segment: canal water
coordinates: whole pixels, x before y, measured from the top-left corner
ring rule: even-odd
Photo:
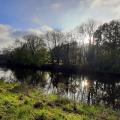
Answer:
[[[120,109],[120,77],[113,76],[107,75],[94,75],[89,74],[85,75],[81,74],[71,74],[57,73],[41,71],[28,70],[24,69],[14,69],[0,68],[0,80],[4,80],[4,82],[19,82],[24,85],[25,84],[27,84],[29,86],[36,87],[44,91],[45,94],[55,94],[66,98],[71,99],[78,102],[85,103],[91,105],[102,105],[106,107],[110,107],[116,109]]]

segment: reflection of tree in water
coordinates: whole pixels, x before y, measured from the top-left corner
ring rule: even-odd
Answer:
[[[21,70],[19,69],[17,70],[18,69],[14,70],[14,73],[18,81],[22,83],[21,84],[27,83],[29,85],[35,86],[39,86],[43,88],[45,87],[46,83],[46,78],[45,80],[46,74],[47,73],[39,71],[35,71],[23,69]]]
[[[67,90],[68,86],[67,88],[68,82],[67,84],[68,80],[67,81],[68,77],[63,76],[63,74],[59,73],[54,73],[56,74],[51,73],[50,76],[51,80],[50,78],[50,86],[49,84],[48,91],[50,89],[56,90],[54,91],[53,92],[59,95],[64,95],[67,91],[68,93],[68,88]],[[52,87],[53,88],[51,88],[51,87]]]
[[[48,93],[52,93],[56,94],[61,97],[62,96],[71,99],[75,101],[78,101],[86,103],[90,105],[93,104],[103,104],[106,106],[108,106],[116,108],[120,108],[120,83],[110,82],[106,82],[111,78],[97,76],[93,76],[75,75],[71,75],[59,73],[49,73],[49,75],[47,78],[48,73],[39,71],[26,70],[22,70],[18,69],[20,70],[14,70],[13,74],[14,73],[18,81],[20,81],[24,88],[24,84],[26,83],[29,85],[36,86],[42,88],[48,92]],[[105,82],[99,82],[101,81],[107,81]]]
[[[99,91],[97,93],[99,102],[101,102],[105,104],[107,106],[109,106],[115,108],[120,108],[120,86],[116,83],[117,84],[113,83],[111,84],[100,84],[98,89]]]
[[[119,82],[115,83],[114,81],[118,81],[116,80],[118,79],[110,78],[112,76],[107,77],[109,76],[96,76],[92,77],[94,76],[90,77],[92,76],[88,77],[93,81],[94,81],[91,85],[91,86],[88,93],[89,99],[87,100],[91,102],[89,103],[96,104],[104,104],[106,106],[112,107],[118,109],[120,108],[120,84]]]
[[[73,99],[73,100],[82,102],[90,104],[104,104],[105,106],[109,106],[117,108],[120,108],[120,106],[117,104],[120,103],[120,84],[116,83],[114,83],[100,82],[98,82],[103,80],[103,77],[102,80],[99,80],[100,78],[88,76],[86,77],[87,76],[67,75],[59,73],[58,73],[53,74],[52,72],[51,77],[51,79],[49,88],[48,90],[52,89],[52,93],[55,93],[68,98]],[[106,79],[105,79],[106,81],[108,80]],[[52,88],[50,87],[51,85],[52,87]]]

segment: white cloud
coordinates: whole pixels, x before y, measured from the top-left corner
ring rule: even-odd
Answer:
[[[47,32],[45,31],[50,31],[54,30],[50,27],[46,25],[43,25],[41,28],[41,29],[44,33],[44,31]]]
[[[109,8],[111,5],[111,7],[115,7],[119,5],[120,4],[120,0],[91,0],[91,7],[104,7]]]
[[[32,28],[27,30],[28,32],[32,34],[32,33],[35,34],[39,35],[43,34],[48,31],[52,31],[53,29],[50,27],[46,25],[44,25],[39,28]]]
[[[14,42],[14,37],[12,35],[12,30],[10,26],[6,25],[0,24],[0,49],[6,47],[10,45]]]
[[[120,19],[120,3],[119,6],[118,6],[114,9],[113,13],[116,18]]]
[[[27,31],[32,34],[35,34],[40,35],[44,33],[40,30],[41,29],[35,28],[33,30],[33,28],[29,29]]]
[[[22,31],[24,30],[14,29],[11,27],[7,25],[1,24],[0,25],[0,49],[5,48],[6,48],[10,45],[12,45],[15,41],[17,39],[22,40],[22,37],[29,34],[34,34],[39,35],[43,34],[47,31],[51,31],[54,30],[50,27],[46,25],[44,25],[38,28],[32,28]]]
[[[91,18],[99,20],[97,21],[109,22],[111,20],[120,18],[120,11],[119,13],[120,7],[120,0],[88,0],[89,2],[89,6],[90,7],[86,8],[86,12],[85,12],[83,17],[86,17],[83,19]]]
[[[10,26],[6,25],[0,24],[0,31],[1,35],[5,34],[4,35],[9,33],[10,29]]]
[[[104,1],[102,0],[93,0],[91,3],[90,8],[98,7],[101,6],[102,2]]]
[[[64,12],[59,20],[58,20],[60,24],[62,27],[62,28],[66,29],[70,30],[68,29],[73,29],[75,27],[79,25],[83,22],[85,22],[90,19],[93,19],[97,21],[100,21],[100,23],[106,22],[110,22],[108,21],[115,19],[120,19],[120,0],[80,0],[80,4],[76,5],[76,7],[73,7],[66,11],[64,11]]]

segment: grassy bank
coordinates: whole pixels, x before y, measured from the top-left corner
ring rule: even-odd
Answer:
[[[33,88],[31,85],[31,87],[24,84],[24,86],[20,84],[16,83],[5,83],[1,81],[0,82],[0,119],[3,120],[120,120],[118,113],[115,112],[110,109],[105,109],[104,107],[98,106],[90,106],[78,103],[74,103],[74,102],[64,98],[54,95],[47,95],[43,94],[42,90],[37,89],[39,88]]]

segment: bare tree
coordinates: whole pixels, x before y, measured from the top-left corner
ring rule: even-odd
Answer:
[[[27,44],[23,44],[27,46],[24,46],[31,50],[32,54],[34,54],[34,55],[43,47],[45,47],[45,44],[42,37],[41,36],[37,36],[32,34],[33,35],[30,35],[24,36],[25,42]]]
[[[46,44],[51,54],[52,63],[54,63],[55,59],[57,59],[58,64],[59,62],[59,51],[58,46],[60,46],[62,44],[63,40],[63,38],[64,34],[59,30],[55,30],[53,31],[49,31],[45,34],[44,39],[46,42]]]
[[[79,33],[80,33],[81,38],[82,36],[83,42],[85,39],[86,38],[88,37],[89,43],[89,45],[90,45],[94,43],[93,37],[94,33],[96,30],[98,25],[96,21],[92,20],[88,20],[88,22],[86,23],[84,23],[77,28]],[[84,45],[84,41],[83,43]]]
[[[79,39],[81,46],[82,56],[82,60],[83,62],[81,63],[85,64],[85,63],[88,58],[87,55],[88,57],[88,52],[90,52],[92,48],[92,47],[94,44],[94,40],[93,35],[94,37],[94,32],[96,31],[98,24],[96,21],[92,20],[89,20],[85,23],[84,23],[77,27],[77,31],[79,35]],[[85,43],[87,38],[88,42],[88,45]]]

